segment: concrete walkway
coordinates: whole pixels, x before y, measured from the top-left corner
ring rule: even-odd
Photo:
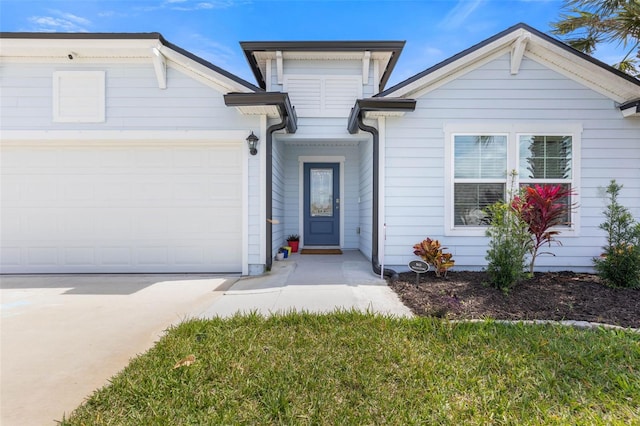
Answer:
[[[255,312],[265,315],[292,311],[329,312],[339,309],[354,309],[398,316],[412,316],[411,312],[399,299],[380,277],[373,274],[370,262],[359,251],[345,251],[343,255],[306,255],[294,254],[289,258],[279,262],[274,262],[270,273],[260,277],[248,277],[240,280],[208,309],[203,313],[202,317],[229,317],[238,312],[242,313]]]

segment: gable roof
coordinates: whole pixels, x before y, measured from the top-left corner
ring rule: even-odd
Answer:
[[[640,80],[622,72],[594,58],[576,50],[566,44],[523,23],[519,23],[467,49],[384,91],[379,93],[374,97],[414,97],[419,93],[425,93],[502,55],[511,52],[512,74],[517,73],[523,55],[543,64],[556,71],[620,103],[625,103],[640,98]]]
[[[116,61],[121,60],[154,62],[154,66],[159,65],[156,69],[156,73],[162,73],[162,69],[167,63],[180,69],[210,85],[226,92],[253,92],[262,91],[258,87],[168,41],[159,33],[54,33],[0,32],[0,56],[2,60],[68,62],[74,60],[92,62]]]
[[[260,88],[266,89],[266,59],[276,59],[276,52],[281,52],[285,59],[341,59],[346,60],[353,59],[360,60],[365,57],[365,52],[369,52],[372,59],[380,60],[381,66],[380,89],[384,88],[396,64],[406,41],[265,41],[257,42],[240,42],[240,44]]]

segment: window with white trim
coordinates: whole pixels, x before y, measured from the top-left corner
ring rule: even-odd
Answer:
[[[518,178],[520,187],[539,185],[560,185],[565,189],[572,189],[572,136],[566,135],[545,135],[519,134],[518,138],[519,146],[519,165]],[[569,212],[563,221],[568,223],[572,220]],[[562,203],[571,204],[571,197],[563,199]]]
[[[453,164],[454,170],[454,226],[477,226],[486,224],[485,207],[498,201],[504,199],[506,185],[507,149],[507,135],[455,135],[453,140],[454,152]]]
[[[499,132],[500,125],[484,126],[478,131],[469,131],[470,125],[445,126],[447,145],[445,151],[447,157],[445,203],[445,235],[484,235],[489,219],[484,208],[500,200],[505,200],[512,189],[536,185],[559,184],[575,192],[578,180],[576,163],[581,130],[580,125],[567,125],[565,131],[557,125],[550,131],[538,126],[524,126],[510,125],[504,126],[504,133]],[[575,233],[578,218],[576,212],[570,212],[565,221],[572,224],[565,230]],[[575,194],[565,203],[574,203],[578,200]],[[526,127],[533,127],[530,132]]]

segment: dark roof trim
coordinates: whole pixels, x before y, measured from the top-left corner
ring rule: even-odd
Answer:
[[[0,32],[0,38],[15,39],[44,39],[89,40],[112,40],[157,39],[161,44],[206,67],[253,91],[257,92],[262,91],[262,89],[196,55],[168,41],[159,32],[143,33],[63,33],[19,32]]]
[[[295,133],[297,129],[297,116],[294,108],[291,104],[288,93],[278,92],[259,92],[257,93],[231,93],[224,95],[225,105],[230,107],[253,106],[276,106],[280,112],[280,116],[286,121],[286,128],[288,133]]]
[[[365,50],[374,51],[390,51],[404,48],[405,41],[255,41],[251,42],[239,42],[244,51],[274,51],[278,50],[283,51],[314,51],[318,52],[361,51]]]
[[[633,101],[627,102],[619,106],[619,109],[622,110],[626,110],[631,108],[636,107],[636,112],[639,113],[640,113],[640,99],[638,99]]]
[[[387,96],[400,89],[424,77],[433,72],[450,64],[515,31],[519,29],[523,29],[530,32],[546,41],[555,45],[570,53],[596,65],[628,81],[640,86],[640,80],[633,77],[571,47],[563,42],[548,35],[524,23],[519,23],[469,48],[415,75],[404,81],[397,84],[392,87],[377,94],[373,97],[380,97]]]
[[[239,42],[242,48],[258,84],[261,88],[266,89],[266,83],[253,54],[255,52],[292,51],[315,52],[350,52],[367,51],[376,52],[380,51],[385,52],[391,52],[391,57],[389,62],[381,77],[380,88],[385,86],[393,70],[404,47],[406,41],[263,41],[261,42]]]
[[[93,39],[97,40],[106,39],[155,39],[164,40],[161,34],[157,32],[143,33],[73,33],[51,32],[0,32],[0,38],[15,39]]]
[[[358,99],[351,111],[348,121],[347,129],[351,135],[358,132],[358,124],[360,117],[366,112],[381,111],[394,112],[392,111],[403,112],[410,112],[415,110],[416,106],[416,100],[412,99],[398,98],[369,98],[365,99]]]
[[[188,51],[167,41],[161,37],[161,40],[164,45],[179,53],[204,66],[232,80],[241,85],[246,87],[251,90],[257,92],[262,92],[262,89],[231,73],[207,61],[200,57],[195,55]]]

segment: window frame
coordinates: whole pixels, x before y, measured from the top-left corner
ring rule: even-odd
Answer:
[[[455,178],[455,136],[484,136],[507,135],[507,157],[505,175],[505,192],[508,197],[510,188],[519,188],[521,182],[518,176],[511,176],[511,170],[519,170],[520,163],[519,147],[521,135],[546,136],[568,136],[572,137],[571,158],[571,164],[572,178],[561,183],[568,183],[575,194],[571,200],[574,205],[579,205],[580,189],[580,155],[582,127],[581,123],[445,123],[444,128],[445,155],[444,180],[444,236],[485,236],[487,226],[465,226],[455,225],[455,200],[454,187],[455,183],[465,183]],[[564,237],[579,237],[580,221],[580,211],[577,207],[571,214],[571,225],[558,228]],[[523,179],[523,183],[560,183],[558,179]],[[497,179],[471,179],[468,183],[497,182]]]
[[[456,168],[455,161],[455,153],[456,149],[455,144],[456,137],[461,136],[483,137],[486,136],[492,137],[501,136],[505,138],[506,164],[508,171],[510,154],[509,133],[496,133],[492,132],[472,133],[464,132],[466,133],[453,133],[450,141],[452,153],[451,164],[452,183],[451,190],[452,197],[451,212],[451,223],[454,228],[459,229],[469,229],[467,230],[480,229],[484,231],[487,226],[477,225],[463,225],[465,226],[455,225],[455,185],[467,183],[470,184],[504,184],[504,191],[506,194],[508,187],[508,177],[506,172],[499,178],[455,178],[455,172]]]

